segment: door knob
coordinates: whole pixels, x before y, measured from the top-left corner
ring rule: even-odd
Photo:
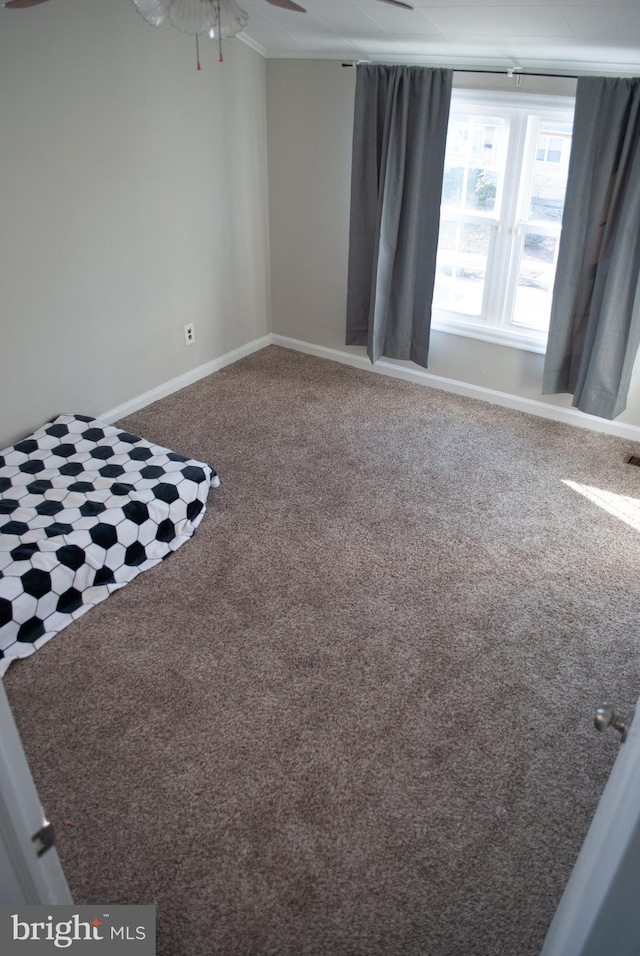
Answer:
[[[621,743],[626,740],[634,715],[633,710],[628,717],[616,713],[613,706],[606,702],[597,708],[594,720],[594,724],[597,730],[604,732],[610,725],[621,734]]]

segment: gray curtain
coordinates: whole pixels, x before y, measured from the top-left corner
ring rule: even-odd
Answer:
[[[640,78],[585,77],[578,80],[572,148],[543,381],[544,394],[566,392],[573,394],[573,405],[585,412],[612,420],[624,410],[629,383],[640,340]]]
[[[427,364],[445,149],[453,71],[404,66],[358,65],[357,72],[353,139],[346,344],[365,345],[372,363],[382,356],[410,360],[426,368]]]

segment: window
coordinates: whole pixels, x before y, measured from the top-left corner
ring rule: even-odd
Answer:
[[[547,336],[572,135],[573,101],[565,97],[543,97],[526,94],[469,93],[453,92],[446,150],[432,327],[544,352]]]

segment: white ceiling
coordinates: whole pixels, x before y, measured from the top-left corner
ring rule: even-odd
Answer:
[[[577,72],[606,72],[640,74],[640,0],[546,0],[536,3],[531,0],[512,0],[493,3],[482,0],[413,0],[414,10],[399,9],[378,0],[296,0],[308,10],[306,14],[282,10],[262,0],[238,0],[251,17],[243,37],[268,58],[315,58],[416,63],[447,66],[517,66],[551,71],[555,68],[573,69]]]

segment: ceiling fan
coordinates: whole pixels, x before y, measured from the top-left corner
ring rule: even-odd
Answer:
[[[32,7],[49,1],[47,0],[5,0],[3,6],[7,9],[22,9]],[[296,12],[306,13],[306,9],[292,0],[266,0],[266,2],[278,7]],[[412,10],[413,8],[412,4],[403,0],[378,0],[382,2],[399,7]],[[161,6],[161,3],[155,3],[152,1],[145,6]],[[201,0],[201,2],[207,3],[211,0]],[[163,6],[169,6],[166,2]]]
[[[198,41],[200,35],[207,35],[212,39],[217,39],[219,47],[219,62],[223,61],[222,40],[230,38],[243,31],[249,21],[248,13],[241,8],[235,0],[132,0],[138,12],[150,24],[157,27],[168,21],[181,32],[195,37],[196,45],[196,68],[201,70]],[[22,9],[42,4],[48,0],[4,0],[4,9]],[[306,9],[293,0],[265,0],[270,4],[293,12],[306,13]],[[407,0],[379,0],[383,2],[412,11],[413,7]]]

